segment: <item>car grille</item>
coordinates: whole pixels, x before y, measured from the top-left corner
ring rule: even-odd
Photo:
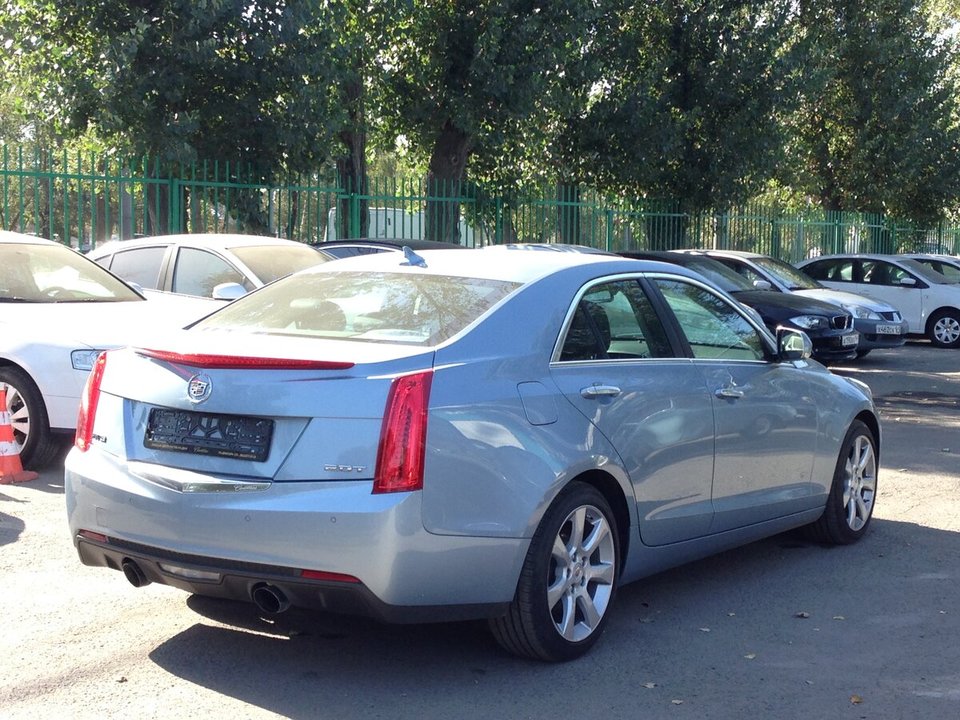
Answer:
[[[901,314],[897,311],[891,311],[889,312],[880,312],[879,315],[885,320],[897,322],[901,322],[902,318]]]
[[[838,315],[830,317],[830,326],[834,329],[845,329],[851,326],[852,322],[852,315]]]

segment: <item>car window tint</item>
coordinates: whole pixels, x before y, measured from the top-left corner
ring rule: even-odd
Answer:
[[[944,275],[951,280],[955,282],[960,281],[960,268],[953,265],[936,260],[920,260],[921,263]]]
[[[593,286],[578,303],[563,343],[560,356],[560,361],[584,361],[602,359],[637,359],[669,356],[672,352],[667,336],[647,296],[636,281],[619,281]]]
[[[672,309],[696,358],[748,360],[759,360],[765,357],[763,340],[757,330],[725,299],[701,286],[678,280],[656,279],[655,283]]]
[[[737,261],[724,258],[715,258],[720,262],[746,279],[750,283],[752,288],[754,282],[760,280],[766,280],[763,276],[748,266]]]
[[[267,245],[263,246],[243,246],[230,248],[231,252],[255,274],[264,285],[279,278],[300,270],[306,269],[327,261],[327,257],[316,251],[313,247],[306,245]],[[246,289],[255,289],[251,283]]]
[[[93,261],[69,248],[61,245],[10,244],[0,244],[0,301],[59,302],[128,301],[144,299],[126,285]]]
[[[911,276],[908,272],[896,266],[886,262],[880,261],[865,260],[862,264],[863,270],[863,282],[875,285],[892,286],[900,285],[902,280]]]
[[[247,297],[236,300],[194,327],[205,330],[240,330],[249,332],[371,342],[435,345],[454,336],[518,287],[518,283],[484,279],[383,272],[308,272],[284,278]]]
[[[361,255],[374,254],[388,251],[388,249],[371,246],[336,245],[328,247],[326,246],[321,246],[324,252],[328,253],[338,258],[351,257]]]
[[[109,266],[111,271],[128,281],[135,283],[146,289],[157,289],[159,284],[159,278],[161,266],[167,248],[163,246],[132,249],[121,251],[114,254],[112,262]]]
[[[232,282],[244,285],[244,277],[234,267],[218,256],[207,251],[193,248],[181,248],[177,255],[172,286],[172,292],[207,297],[212,297],[214,289],[219,284]]]
[[[803,267],[802,271],[814,279],[837,282],[854,282],[854,264],[852,260],[824,260],[812,263]]]

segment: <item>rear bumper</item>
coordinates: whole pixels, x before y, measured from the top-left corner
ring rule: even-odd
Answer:
[[[85,565],[122,570],[125,563],[134,562],[147,581],[170,586],[198,595],[247,602],[251,602],[255,588],[266,585],[282,594],[292,606],[334,613],[369,617],[388,623],[417,623],[462,620],[500,616],[507,611],[508,603],[464,604],[432,606],[394,606],[383,602],[360,582],[308,580],[301,577],[295,568],[226,561],[221,559],[191,556],[139,546],[113,538],[101,543],[78,535],[74,540],[81,562]],[[167,569],[172,566],[192,572],[216,573],[217,580],[201,580],[188,578]]]
[[[95,449],[82,453],[74,448],[65,462],[65,491],[68,520],[81,559],[85,564],[120,569],[125,559],[135,560],[147,579],[198,594],[249,601],[251,590],[258,582],[281,587],[292,604],[377,617],[393,621],[478,617],[493,614],[512,600],[530,539],[429,534],[422,525],[420,492],[372,495],[370,481],[261,483],[262,490],[226,492],[182,492],[135,475],[123,460]],[[358,582],[333,582],[303,579],[301,571],[352,576]],[[177,573],[161,567],[161,562],[201,573]],[[206,573],[215,573],[214,580],[194,579]],[[86,530],[106,540],[79,536]]]

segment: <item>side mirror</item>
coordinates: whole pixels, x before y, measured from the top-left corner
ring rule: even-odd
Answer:
[[[909,276],[905,276],[900,279],[898,285],[905,287],[917,287],[917,280],[914,278]]]
[[[212,299],[231,301],[243,296],[247,293],[246,289],[238,283],[232,282],[217,284],[212,293]]]
[[[771,290],[773,286],[769,281],[760,279],[758,279],[753,281],[753,285],[755,289],[760,290]]]
[[[812,354],[813,347],[812,342],[807,334],[802,331],[789,328],[778,328],[777,333],[779,359],[788,361],[808,359]]]

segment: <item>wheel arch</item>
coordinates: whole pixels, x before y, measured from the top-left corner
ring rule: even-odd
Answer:
[[[570,482],[580,482],[592,486],[602,494],[608,503],[615,517],[620,548],[619,571],[623,572],[625,560],[628,554],[630,537],[631,515],[627,498],[620,484],[611,474],[599,469],[594,469],[585,472],[573,478]]]
[[[867,426],[873,435],[878,462],[879,461],[881,449],[881,432],[879,420],[874,413],[864,410],[856,416],[855,420],[859,420]]]
[[[924,327],[925,335],[931,331],[931,325],[936,317],[942,313],[948,313],[952,314],[956,317],[960,317],[960,308],[949,305],[942,305],[928,313]]]

